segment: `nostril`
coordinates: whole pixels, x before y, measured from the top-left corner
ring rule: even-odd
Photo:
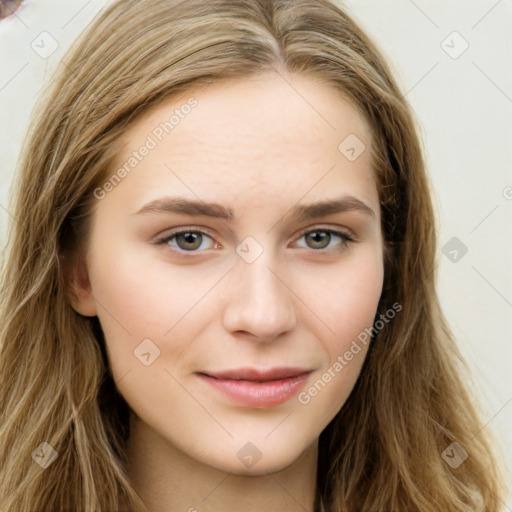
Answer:
[[[9,17],[15,14],[22,5],[24,0],[0,0],[0,19],[4,19]]]

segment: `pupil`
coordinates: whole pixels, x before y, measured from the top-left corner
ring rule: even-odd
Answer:
[[[178,243],[182,249],[194,249],[198,248],[201,244],[201,240],[200,236],[202,236],[198,233],[193,233],[187,232],[189,233],[183,233],[178,236],[177,241],[182,240],[184,240],[185,244],[189,244],[188,246],[184,247],[181,247],[181,244]],[[192,248],[190,245],[191,244],[192,244]]]

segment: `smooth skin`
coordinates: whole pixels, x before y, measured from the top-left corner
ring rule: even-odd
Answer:
[[[199,373],[244,367],[265,368],[295,366],[311,370],[303,390],[307,390],[324,375],[364,329],[372,327],[383,285],[383,245],[378,194],[369,154],[370,136],[364,120],[339,92],[306,76],[291,75],[281,71],[238,81],[219,82],[165,102],[144,115],[124,135],[113,174],[173,112],[193,96],[198,104],[148,153],[126,177],[95,203],[88,247],[81,264],[75,267],[75,311],[88,317],[97,315],[104,331],[111,369],[116,385],[132,410],[128,468],[136,489],[152,512],[196,511],[313,511],[319,435],[344,404],[358,377],[368,347],[364,348],[305,405],[295,395],[284,403],[268,407],[249,407],[235,402],[200,379]],[[138,213],[149,202],[171,197],[218,203],[232,210],[233,219],[154,210]],[[295,206],[348,197],[356,198],[370,209],[354,208],[305,220],[292,213]],[[338,150],[338,145],[351,133],[367,146],[353,162]],[[154,360],[146,366],[133,352],[147,339],[144,360]],[[244,449],[259,460],[251,465],[243,460]],[[197,235],[171,236],[176,228],[192,231]],[[239,254],[255,255],[262,253],[250,263]],[[245,239],[246,253],[236,252]]]

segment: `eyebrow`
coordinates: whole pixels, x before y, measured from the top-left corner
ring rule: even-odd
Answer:
[[[146,214],[169,213],[180,213],[192,216],[204,216],[211,217],[228,221],[233,221],[235,217],[234,213],[232,209],[221,204],[188,199],[179,197],[167,197],[148,202],[137,212],[133,215]],[[352,196],[344,196],[340,198],[320,201],[308,204],[298,204],[293,207],[288,214],[300,221],[305,221],[328,215],[344,212],[356,211],[375,218],[375,212],[372,208],[362,201]]]

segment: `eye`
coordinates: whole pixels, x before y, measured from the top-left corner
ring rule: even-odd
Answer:
[[[214,241],[211,236],[202,231],[193,229],[183,229],[163,236],[154,242],[157,245],[166,245],[179,252],[203,252],[201,250],[221,248],[220,244]],[[316,252],[336,250],[341,250],[347,246],[355,240],[345,233],[329,229],[318,228],[303,233],[299,239],[304,238],[307,245],[298,245],[299,247],[312,249]]]
[[[175,249],[186,252],[199,252],[198,249],[203,249],[201,250],[220,247],[210,236],[203,232],[189,229],[172,233],[156,241],[157,245],[166,244],[172,248]]]
[[[304,248],[309,248],[318,251],[330,251],[344,248],[355,240],[343,232],[327,229],[317,228],[303,233],[299,240],[304,238],[307,244]],[[334,242],[338,239],[338,243],[330,244]]]

